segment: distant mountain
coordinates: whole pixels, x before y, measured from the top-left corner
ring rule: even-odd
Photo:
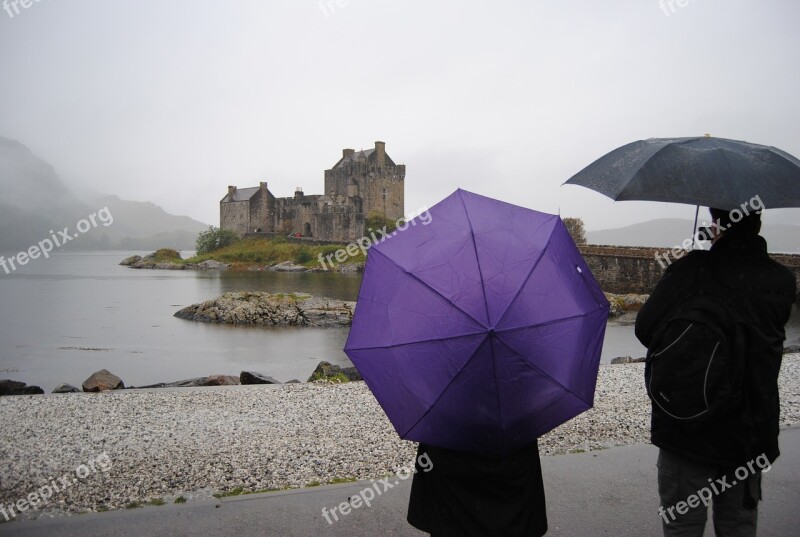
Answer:
[[[106,207],[114,222],[107,226],[101,224],[100,215],[96,219],[98,225],[65,246],[72,250],[114,249],[140,250],[164,247],[187,250],[194,249],[195,236],[209,226],[188,217],[171,215],[152,203],[127,201],[114,196],[105,196],[81,200],[67,188],[50,165],[32,153],[27,147],[16,141],[0,137],[0,251],[25,250],[68,226],[73,234],[78,220],[84,219]]]
[[[104,196],[87,202],[95,211],[107,206],[114,220],[113,225],[102,229],[117,249],[134,249],[141,250],[167,247],[179,250],[194,250],[197,234],[208,229],[208,225],[185,216],[177,216],[168,213],[158,206],[149,202],[139,202],[123,200],[116,196]]]
[[[82,216],[87,214],[88,208],[84,205],[67,190],[51,166],[31,153],[29,149],[18,142],[0,137],[0,250],[22,250],[50,235],[49,230],[63,229],[64,225],[73,224]]]
[[[618,228],[586,232],[588,243],[593,244],[600,244],[628,246],[671,247],[678,246],[687,238],[691,238],[693,231],[693,221],[681,219],[657,219],[649,221]],[[767,241],[770,252],[779,253],[795,253],[800,254],[800,225],[770,224],[767,219],[762,228],[762,234]]]

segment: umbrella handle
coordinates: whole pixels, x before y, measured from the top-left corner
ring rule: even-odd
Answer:
[[[697,226],[699,211],[699,205],[697,205],[696,208],[693,227],[692,234],[692,249],[694,250],[696,246],[697,238]]]

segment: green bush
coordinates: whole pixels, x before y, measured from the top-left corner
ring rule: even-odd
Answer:
[[[304,264],[310,261],[314,258],[313,254],[309,251],[309,249],[305,247],[301,247],[297,253],[295,258],[298,264]]]
[[[197,255],[209,253],[230,245],[239,240],[238,236],[235,232],[218,228],[214,226],[210,226],[208,230],[200,233],[196,240],[196,245]]]

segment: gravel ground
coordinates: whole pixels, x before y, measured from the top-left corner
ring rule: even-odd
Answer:
[[[188,500],[241,489],[245,491],[311,486],[341,479],[366,479],[386,475],[408,466],[415,456],[415,444],[400,440],[363,382],[338,385],[294,384],[271,387],[255,386],[9,397],[0,398],[0,420],[4,426],[0,441],[0,505],[10,505],[47,485],[60,489],[36,511],[30,510],[22,516],[115,509],[155,501],[171,502],[182,496]],[[642,382],[643,364],[601,366],[594,408],[539,439],[543,456],[648,442],[649,404]],[[782,426],[800,422],[800,355],[787,355],[781,372]]]

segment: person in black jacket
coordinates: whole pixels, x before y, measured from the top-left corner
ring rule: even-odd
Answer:
[[[548,530],[543,482],[537,442],[533,443],[504,457],[481,456],[424,444],[419,444],[416,471],[413,478],[407,519],[410,524],[434,537],[541,537]],[[431,471],[427,471],[418,464],[424,454],[431,463]]]
[[[696,250],[670,265],[637,316],[635,331],[638,339],[648,348],[669,316],[689,296],[699,292],[710,294],[736,310],[744,331],[744,370],[741,396],[713,417],[713,421],[700,423],[673,419],[653,404],[651,423],[651,442],[660,448],[658,463],[658,484],[661,501],[660,515],[665,536],[703,536],[707,516],[707,505],[713,501],[713,519],[716,536],[756,536],[758,502],[761,498],[761,471],[768,471],[779,454],[778,443],[780,407],[777,380],[781,364],[785,329],[797,292],[796,280],[792,272],[768,256],[766,242],[759,234],[761,223],[759,212],[740,217],[743,212],[711,209],[714,237],[710,251]],[[702,490],[708,491],[698,501],[697,493]]]

